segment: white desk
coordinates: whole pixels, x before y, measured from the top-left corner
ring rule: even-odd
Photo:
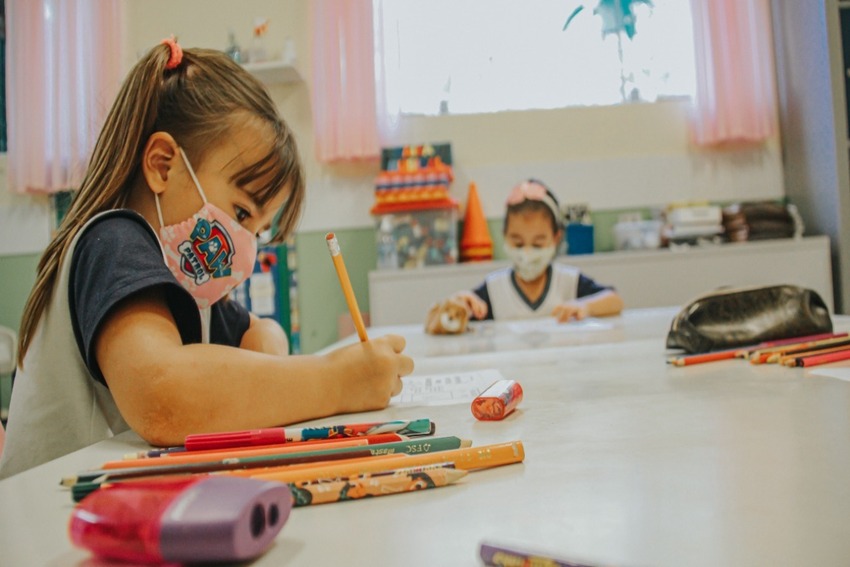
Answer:
[[[344,417],[344,421],[428,417],[436,422],[439,434],[471,438],[476,446],[521,438],[527,450],[525,463],[472,473],[456,485],[425,492],[297,509],[259,565],[291,566],[480,565],[476,551],[481,540],[528,545],[601,564],[641,566],[847,565],[850,557],[850,388],[848,382],[808,375],[805,371],[731,360],[679,369],[666,365],[663,338],[671,311],[625,312],[619,342],[569,345],[442,356],[416,355],[417,374],[497,367],[507,377],[521,381],[526,394],[519,410],[503,422],[477,422],[466,405],[401,408]],[[139,440],[128,435],[101,443],[0,482],[0,565],[96,565],[85,551],[73,549],[65,532],[71,508],[70,496],[57,485],[59,479],[142,446]],[[412,350],[429,342],[415,338],[413,327],[408,336]],[[850,329],[850,317],[835,318],[838,328]],[[649,327],[656,329],[655,336],[640,336]]]

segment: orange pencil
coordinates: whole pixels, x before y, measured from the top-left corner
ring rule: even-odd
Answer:
[[[784,358],[793,357],[808,356],[809,354],[822,353],[832,351],[835,349],[850,346],[850,339],[843,339],[830,342],[825,342],[821,344],[809,347],[802,347],[792,348],[770,355],[767,360],[768,363],[777,362],[782,363]]]
[[[742,349],[739,354],[742,358],[747,358],[754,357],[762,353],[775,352],[784,348],[800,346],[807,343],[813,343],[824,340],[844,337],[848,337],[849,333],[844,332],[840,333],[825,333],[772,341],[767,341],[754,346]]]
[[[739,349],[734,349],[730,350],[724,350],[700,354],[680,356],[669,359],[668,362],[675,366],[686,366],[696,364],[736,358],[739,352]]]
[[[817,355],[828,354],[834,352],[839,352],[850,349],[850,345],[846,345],[844,346],[839,346],[830,348],[807,351],[791,354],[782,357],[778,362],[783,365],[792,367],[794,366],[798,366],[797,362],[805,358]]]
[[[369,440],[352,438],[343,440],[330,446],[323,446],[318,448],[314,445],[303,446],[299,444],[276,445],[250,449],[238,449],[214,451],[189,451],[176,454],[167,457],[153,458],[126,459],[104,462],[100,469],[116,469],[142,467],[157,467],[165,464],[170,465],[216,461],[228,458],[239,458],[314,451],[323,449],[362,446],[369,445]]]
[[[366,460],[356,459],[303,468],[296,465],[292,467],[273,467],[263,470],[254,470],[251,478],[284,482],[308,482],[328,478],[334,478],[383,471],[393,469],[435,464],[443,462],[454,462],[456,469],[469,470],[488,468],[521,462],[524,458],[524,448],[522,442],[518,441],[413,455],[391,456]]]
[[[776,354],[781,354],[789,352],[793,349],[800,351],[805,350],[811,350],[819,348],[826,348],[843,344],[850,343],[850,340],[845,337],[836,337],[834,338],[805,342],[792,345],[786,345],[755,351],[750,358],[751,363],[758,364],[769,362],[771,357]]]
[[[344,262],[337,239],[334,232],[326,233],[326,240],[345,298],[347,305],[351,315],[360,340],[363,341],[368,341],[365,325],[354,294]]]

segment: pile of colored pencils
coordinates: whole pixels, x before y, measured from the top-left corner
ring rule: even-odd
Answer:
[[[827,333],[760,343],[752,346],[711,352],[700,354],[678,356],[667,360],[676,367],[732,359],[747,359],[753,364],[775,363],[790,367],[807,367],[846,360],[850,360],[850,336],[846,333]]]
[[[303,506],[440,487],[456,482],[474,470],[521,462],[525,456],[521,440],[472,448],[471,441],[452,436],[434,437],[435,425],[428,419],[418,419],[294,429],[282,428],[188,436],[183,446],[148,451],[128,455],[122,460],[105,462],[100,469],[86,471],[62,480],[61,484],[70,488],[74,501],[80,501],[87,495],[115,484],[172,475],[230,475],[287,483],[293,495],[293,506]]]

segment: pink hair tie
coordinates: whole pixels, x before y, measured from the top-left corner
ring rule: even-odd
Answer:
[[[520,204],[527,200],[541,202],[549,208],[558,224],[562,224],[562,214],[555,200],[547,193],[547,189],[542,184],[532,181],[526,181],[515,186],[509,195],[506,200],[506,205],[511,206]]]
[[[526,200],[543,201],[546,196],[547,196],[545,187],[538,183],[527,181],[517,185],[513,188],[506,201],[506,204],[511,205],[515,205],[521,203]]]
[[[161,43],[169,46],[170,50],[170,56],[168,61],[166,64],[166,69],[169,70],[173,69],[179,66],[182,61],[183,55],[183,51],[181,47],[177,42],[173,35],[162,40]]]

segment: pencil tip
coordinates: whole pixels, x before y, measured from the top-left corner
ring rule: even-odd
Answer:
[[[446,479],[448,483],[452,483],[466,476],[470,471],[463,469],[446,469],[445,472]]]
[[[60,482],[60,486],[69,487],[73,486],[76,482],[76,477],[63,477]]]
[[[460,446],[462,448],[467,448],[472,446],[472,440],[470,439],[461,439]]]

